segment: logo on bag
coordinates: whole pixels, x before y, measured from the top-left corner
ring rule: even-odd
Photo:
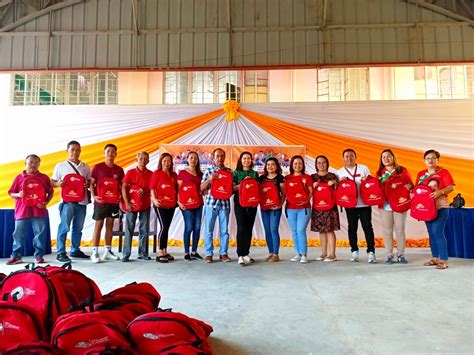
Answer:
[[[27,187],[31,189],[31,188],[35,188],[39,186],[39,184],[37,183],[29,183],[28,182]]]
[[[11,295],[15,295],[17,299],[20,299],[24,297],[25,296],[34,296],[36,295],[36,291],[34,289],[24,288],[20,286],[11,291]]]
[[[175,335],[174,333],[164,334],[144,333],[143,336],[145,338],[152,340],[157,340],[170,337],[175,337]]]
[[[2,333],[7,329],[20,330],[20,327],[16,325],[12,324],[7,321],[3,321],[5,322],[0,322],[0,333]]]
[[[82,341],[75,344],[75,348],[83,349],[85,348],[89,348],[93,346],[105,343],[109,341],[110,340],[109,336],[105,336],[105,337],[97,339],[93,339],[88,341]]]

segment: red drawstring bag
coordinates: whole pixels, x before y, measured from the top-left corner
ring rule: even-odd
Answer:
[[[386,199],[384,193],[380,180],[374,177],[369,175],[365,180],[361,181],[360,191],[362,200],[365,204],[370,206],[375,205],[379,205],[384,203]]]
[[[411,207],[411,200],[410,191],[406,188],[403,180],[400,175],[392,175],[386,180],[385,185],[385,194],[389,205],[394,212],[401,213],[408,211]]]
[[[178,194],[179,202],[184,205],[186,209],[195,209],[201,206],[202,202],[202,198],[198,189],[195,183],[188,181],[182,182],[179,188]]]
[[[299,178],[287,176],[285,179],[285,189],[286,197],[289,202],[294,205],[298,205],[304,202],[308,201],[308,192],[302,182]]]
[[[239,193],[239,202],[242,207],[257,207],[260,201],[260,194],[259,185],[257,180],[253,178],[247,178],[242,180],[240,184]]]
[[[338,185],[335,192],[335,201],[338,206],[346,208],[354,208],[357,204],[358,197],[357,190],[357,186],[354,180],[348,179],[343,179]]]
[[[335,203],[334,192],[333,188],[326,183],[322,182],[319,182],[317,187],[313,190],[313,206],[312,204],[313,209],[320,212],[325,211],[331,210],[334,206]]]
[[[226,170],[219,170],[215,172],[218,174],[218,177],[212,181],[211,186],[210,192],[212,196],[216,199],[224,200],[229,199],[232,195],[233,190],[232,177],[232,173]]]
[[[414,195],[411,204],[411,208],[410,213],[411,217],[420,221],[431,221],[437,218],[437,212],[435,200],[432,196],[431,198],[430,195],[433,191],[429,186],[423,185],[416,185],[413,190]]]
[[[119,201],[119,183],[117,179],[106,177],[99,180],[97,187],[98,196],[102,198],[104,203],[109,204],[117,204]]]
[[[27,206],[31,207],[44,202],[46,197],[46,192],[42,183],[41,180],[35,177],[27,177],[23,182],[22,189],[24,193],[23,199],[23,203]]]
[[[140,186],[136,184],[131,184],[126,187],[126,189],[127,195],[129,203],[130,203],[132,208],[131,211],[133,212],[137,212],[141,210],[142,210],[142,197],[138,193]],[[127,211],[126,204],[125,206],[125,202],[122,198],[120,205],[122,211]]]
[[[176,207],[177,203],[177,195],[176,188],[173,182],[171,180],[168,182],[164,182],[159,185],[155,190],[155,194],[157,198],[160,202],[162,208],[172,208]]]
[[[279,189],[276,183],[269,181],[265,181],[260,184],[260,204],[262,210],[269,210],[276,207],[280,206],[281,202]]]
[[[84,199],[85,191],[84,185],[85,183],[85,178],[78,174],[67,174],[63,180],[66,184],[61,188],[61,196],[64,202],[79,202]]]

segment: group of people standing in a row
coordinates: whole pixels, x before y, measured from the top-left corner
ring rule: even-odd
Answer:
[[[30,154],[26,160],[26,170],[16,177],[8,193],[15,200],[15,230],[13,234],[13,252],[7,264],[21,263],[26,225],[31,221],[35,235],[33,242],[36,262],[44,262],[47,211],[46,206],[53,196],[53,187],[60,187],[62,192],[69,183],[70,173],[82,176],[84,194],[80,201],[68,202],[63,198],[59,206],[60,220],[57,237],[57,261],[68,262],[71,258],[89,258],[80,248],[87,203],[94,201],[94,225],[91,261],[120,260],[111,249],[114,218],[119,216],[119,202],[122,198],[122,208],[126,214],[125,237],[122,261],[130,261],[133,234],[137,220],[139,224],[139,238],[138,259],[151,260],[148,251],[149,220],[152,207],[156,214],[159,225],[159,253],[155,261],[165,263],[175,259],[167,252],[168,234],[176,208],[180,208],[184,222],[184,260],[203,259],[208,263],[213,262],[214,247],[213,242],[214,227],[218,219],[220,244],[219,259],[224,262],[232,261],[228,255],[230,206],[231,198],[216,198],[211,192],[211,187],[224,171],[231,172],[234,209],[237,225],[237,253],[239,266],[254,263],[250,255],[253,228],[258,207],[242,206],[239,199],[240,185],[250,178],[257,180],[261,184],[274,184],[278,190],[279,203],[271,208],[261,210],[268,252],[267,262],[278,262],[280,242],[279,227],[282,213],[286,212],[291,230],[296,254],[290,260],[294,262],[307,263],[307,225],[311,220],[311,230],[320,234],[322,254],[315,260],[336,261],[336,231],[341,229],[337,207],[322,212],[311,208],[312,191],[324,182],[334,189],[344,179],[354,180],[358,187],[370,174],[368,167],[358,163],[355,149],[345,149],[342,154],[344,166],[335,173],[329,171],[330,164],[326,156],[320,155],[315,160],[315,174],[309,175],[305,173],[305,159],[298,155],[291,158],[289,175],[284,177],[278,160],[272,157],[267,159],[261,176],[254,170],[252,154],[246,151],[240,154],[235,171],[225,166],[225,150],[218,148],[213,151],[213,163],[205,172],[201,172],[198,153],[192,151],[187,154],[187,169],[174,173],[172,156],[167,153],[161,154],[156,172],[152,172],[146,167],[149,162],[148,152],[137,153],[137,166],[126,172],[115,163],[118,147],[108,143],[104,150],[105,159],[90,170],[89,166],[80,160],[81,146],[76,140],[67,144],[68,159],[55,167],[52,179],[39,172],[40,158]],[[417,173],[416,184],[427,184],[433,180],[437,183],[432,195],[439,210],[436,219],[426,222],[433,258],[424,265],[447,269],[447,243],[444,234],[444,227],[448,217],[448,194],[454,190],[454,182],[449,172],[438,165],[440,154],[434,150],[427,150],[424,155],[426,169]],[[407,213],[394,212],[386,201],[379,209],[382,221],[387,263],[405,263],[405,224]],[[348,236],[351,248],[351,262],[359,261],[357,230],[360,221],[365,235],[369,263],[376,263],[374,236],[372,225],[372,207],[364,204],[359,194],[356,207],[345,209],[348,222]],[[389,148],[381,153],[379,166],[376,175],[383,185],[391,175],[399,175],[408,191],[415,185],[407,169],[398,164],[396,156]],[[33,205],[25,205],[25,181],[34,176],[42,187],[43,198]],[[302,184],[308,193],[305,200],[295,203],[286,198],[285,181],[290,179]],[[178,195],[184,188],[199,192],[199,200],[190,207]],[[118,191],[111,203],[104,193],[103,181],[117,187]],[[197,252],[203,211],[204,215],[204,258]],[[98,251],[101,233],[105,223],[105,250],[101,258]],[[68,232],[72,232],[70,258],[66,252],[65,243]],[[398,255],[393,255],[393,235],[395,231]],[[174,196],[163,194],[164,190],[171,191]],[[131,196],[132,186],[135,190],[135,198]]]

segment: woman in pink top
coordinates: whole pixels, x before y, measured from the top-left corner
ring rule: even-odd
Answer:
[[[178,175],[179,199],[178,204],[182,212],[185,226],[183,237],[185,253],[184,260],[189,261],[196,259],[202,259],[197,250],[200,237],[202,214],[203,204],[200,187],[202,176],[203,174],[200,168],[200,163],[198,154],[191,150],[187,155],[187,163],[188,167],[184,170],[180,171]],[[199,193],[199,206],[192,208],[186,208],[186,204],[182,203],[185,194],[188,194],[181,188],[184,183],[190,183],[189,188],[195,187],[195,192]],[[191,255],[190,252],[189,253],[191,233],[193,235]]]
[[[158,164],[157,170],[153,173],[150,184],[151,196],[153,205],[160,227],[160,231],[158,236],[159,240],[159,247],[160,251],[156,259],[157,262],[166,263],[175,259],[174,257],[167,252],[168,236],[169,229],[175,212],[177,199],[177,175],[173,170],[173,161],[172,156],[168,153],[163,153],[160,157]]]

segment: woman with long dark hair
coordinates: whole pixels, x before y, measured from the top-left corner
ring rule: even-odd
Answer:
[[[240,185],[245,179],[252,178],[258,180],[258,173],[253,168],[254,165],[251,153],[247,151],[241,153],[237,162],[236,168],[233,173],[234,207],[234,212],[236,217],[237,227],[237,244],[238,264],[242,266],[255,262],[249,255],[252,238],[252,233],[257,211],[257,207],[241,207],[239,199],[239,193]]]
[[[280,240],[279,229],[280,221],[282,213],[282,206],[285,200],[284,187],[284,178],[282,174],[282,170],[278,160],[278,159],[271,157],[267,159],[264,168],[264,173],[260,177],[260,183],[270,183],[275,184],[279,194],[280,202],[279,204],[268,209],[261,209],[261,214],[265,232],[266,243],[269,251],[269,256],[265,259],[269,262],[277,262],[280,260],[279,255]]]
[[[166,189],[172,193],[174,187],[174,196],[166,196],[172,200],[177,201],[177,175],[173,170],[173,157],[168,153],[163,153],[160,157],[158,164],[157,170],[153,173],[150,184],[151,196],[153,205],[160,227],[160,231],[158,235],[159,241],[159,254],[156,258],[156,262],[166,263],[175,259],[174,257],[167,252],[168,236],[169,229],[173,218],[176,207],[176,201],[173,206],[170,206],[162,199],[160,190]]]
[[[197,250],[200,236],[203,206],[203,202],[200,191],[201,178],[203,174],[200,168],[199,154],[191,150],[187,155],[187,163],[188,167],[184,170],[180,171],[178,175],[178,187],[181,187],[182,183],[188,182],[193,184],[198,192],[200,197],[199,206],[195,208],[186,208],[184,204],[178,201],[178,204],[182,212],[184,223],[184,231],[183,238],[185,254],[183,258],[187,261],[194,259],[202,259]],[[192,235],[192,249],[190,255],[190,245],[191,233]]]

